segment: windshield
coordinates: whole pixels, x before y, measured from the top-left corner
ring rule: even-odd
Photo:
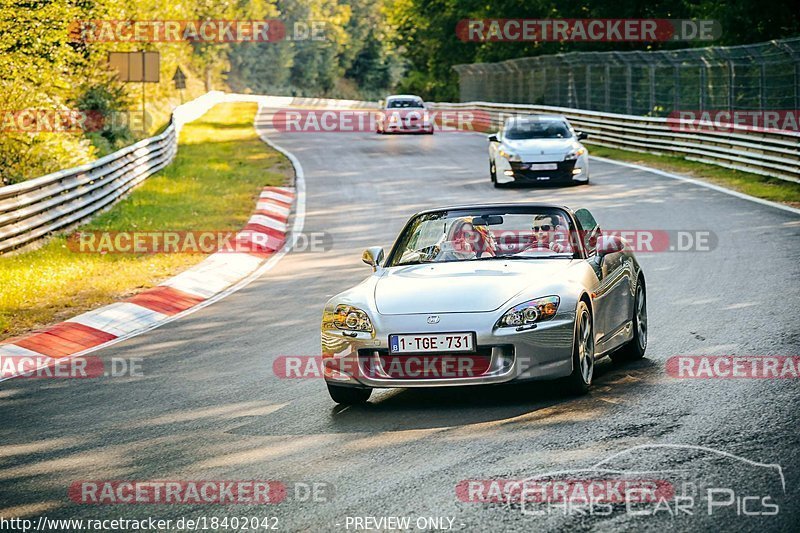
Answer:
[[[570,242],[572,227],[566,212],[556,208],[529,209],[523,210],[484,210],[449,212],[445,211],[420,215],[411,221],[400,236],[386,266],[398,266],[411,264],[502,259],[553,259],[573,257],[575,249]]]
[[[572,134],[567,125],[564,121],[555,119],[549,120],[540,119],[536,120],[513,120],[506,125],[504,136],[508,139],[514,140],[529,139],[550,139],[571,138]]]
[[[417,108],[423,108],[424,106],[422,100],[418,99],[393,99],[388,101],[387,105],[387,109]]]

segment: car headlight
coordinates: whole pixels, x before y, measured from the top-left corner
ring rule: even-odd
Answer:
[[[586,152],[585,148],[576,148],[578,149],[574,149],[568,153],[565,157],[565,161],[570,160],[575,160]]]
[[[365,311],[353,306],[339,304],[335,309],[333,320],[334,326],[339,329],[352,331],[373,332],[373,326]]]
[[[513,162],[520,162],[521,160],[520,156],[511,152],[509,152],[501,148],[501,149],[498,150],[498,154],[502,157],[506,158],[508,161]]]
[[[555,316],[561,299],[557,296],[548,296],[531,300],[513,307],[504,314],[497,323],[497,327],[516,327],[529,325],[551,319]]]

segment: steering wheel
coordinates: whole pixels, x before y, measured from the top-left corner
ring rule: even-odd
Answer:
[[[414,251],[417,253],[419,253],[421,257],[424,257],[426,261],[431,261],[437,257],[441,251],[439,245],[435,244]]]
[[[540,253],[544,252],[551,253],[552,251],[548,246],[536,245],[537,246],[532,246],[525,249],[518,253],[524,254],[532,252],[533,253]]]

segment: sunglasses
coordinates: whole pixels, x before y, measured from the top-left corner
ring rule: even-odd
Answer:
[[[532,228],[533,231],[542,231],[547,232],[551,231],[554,227],[553,226],[549,224],[544,224],[546,225],[537,226]]]

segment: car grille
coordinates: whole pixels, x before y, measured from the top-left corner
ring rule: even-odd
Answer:
[[[541,164],[546,162],[529,163],[511,162],[510,165],[516,180],[537,182],[548,181],[571,181],[573,176],[572,171],[575,166],[576,160],[568,160],[570,161],[550,162],[558,164],[556,170],[531,170],[525,167],[531,164]],[[548,177],[550,180],[542,180],[538,178]]]
[[[376,350],[359,350],[360,367],[363,373],[370,377],[380,377],[384,373],[391,378],[399,380],[416,379],[456,379],[480,377],[490,372],[492,346],[479,346],[475,353],[467,354],[389,354],[387,349],[377,350],[380,368],[372,368],[376,364],[374,357]],[[504,353],[509,352],[513,353],[513,347],[502,347]]]

